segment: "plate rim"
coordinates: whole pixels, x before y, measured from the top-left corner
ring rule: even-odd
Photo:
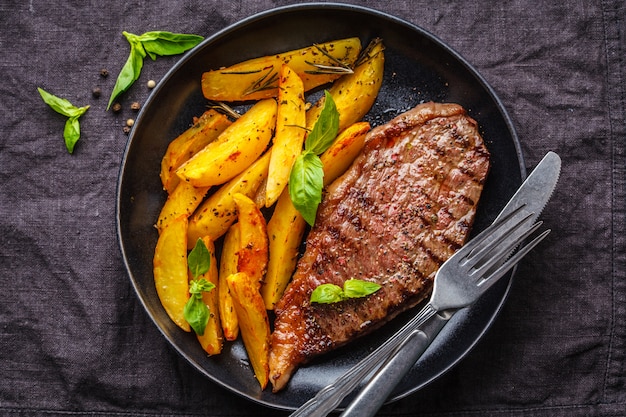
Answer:
[[[209,44],[214,43],[236,31],[242,30],[247,26],[279,14],[299,12],[311,9],[360,13],[383,19],[404,27],[425,37],[449,54],[469,72],[492,99],[513,141],[522,182],[527,175],[522,149],[513,121],[501,100],[493,88],[472,64],[440,38],[429,31],[418,25],[383,11],[359,5],[330,2],[307,2],[276,7],[247,16],[216,31],[183,56],[168,69],[149,96],[137,117],[135,126],[140,124],[145,110],[150,108],[149,104],[159,96],[159,92],[179,69],[201,52]],[[119,169],[116,190],[116,235],[126,274],[130,280],[136,295],[150,319],[172,348],[194,368],[215,383],[231,392],[243,397],[250,401],[271,408],[282,410],[294,410],[298,407],[287,406],[255,397],[232,386],[211,375],[205,369],[200,369],[196,361],[178,346],[158,323],[134,277],[125,247],[121,221],[121,201],[126,163],[133,143],[135,128],[134,126],[126,142]],[[517,268],[514,268],[509,277],[500,299],[486,324],[462,353],[430,378],[399,394],[393,394],[385,403],[391,403],[415,393],[442,376],[464,359],[492,326],[508,297]]]

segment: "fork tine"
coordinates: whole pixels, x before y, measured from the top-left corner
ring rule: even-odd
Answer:
[[[472,262],[477,265],[481,259],[485,259],[485,255],[493,251],[497,247],[503,244],[503,242],[507,242],[511,241],[511,236],[512,236],[528,222],[535,213],[528,213],[526,216],[520,219],[515,223],[509,225],[498,233],[494,233],[490,234],[492,240],[483,243],[486,239],[486,238],[477,246],[471,249],[466,258],[466,262]],[[519,243],[521,241],[515,238],[512,241]],[[506,219],[502,222],[507,223],[508,219]],[[474,261],[474,259],[479,259],[478,261]]]
[[[503,228],[509,220],[519,212],[520,212],[524,205],[521,205],[498,221],[493,223],[472,239],[463,246],[461,250],[466,253],[465,257],[470,256],[484,241],[493,236]]]
[[[536,237],[528,244],[518,250],[515,254],[487,276],[482,279],[479,285],[487,285],[487,288],[493,284],[499,278],[507,272],[514,266],[547,236],[551,231],[549,228]]]
[[[480,277],[486,273],[489,269],[505,260],[514,250],[522,242],[536,231],[544,223],[540,221],[524,229],[520,227],[531,217],[527,217],[513,227],[511,231],[508,235],[504,235],[495,242],[487,246],[480,251],[480,257],[475,261],[470,275],[477,275]]]

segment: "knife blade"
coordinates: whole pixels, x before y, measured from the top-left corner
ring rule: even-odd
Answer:
[[[561,159],[555,152],[549,151],[536,166],[529,176],[525,180],[493,222],[496,222],[508,215],[520,207],[522,207],[516,215],[520,218],[530,215],[533,222],[538,218],[554,191],[560,175],[561,165]]]
[[[395,387],[402,379],[425,351],[456,311],[445,311],[434,315],[408,337],[403,344],[396,352],[382,367],[378,369],[363,388],[339,417],[358,417],[373,416],[384,403]],[[494,223],[508,216],[522,218],[528,216],[535,222],[549,200],[554,191],[560,175],[561,163],[560,157],[555,152],[548,152],[522,184],[494,221]]]

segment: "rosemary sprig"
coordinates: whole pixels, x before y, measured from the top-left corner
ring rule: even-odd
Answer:
[[[286,124],[283,126],[287,127],[291,127],[298,128],[305,130],[306,132],[310,132],[312,130],[304,126],[293,124]]]
[[[242,116],[231,107],[226,104],[227,103],[214,101],[209,101],[208,107],[212,109],[214,109],[222,113],[230,116],[234,119],[238,119]]]
[[[270,89],[277,88],[277,82],[279,77],[277,71],[274,71],[274,67],[272,65],[259,79],[252,83],[250,87],[243,93],[246,95],[261,91]]]
[[[314,44],[317,50],[329,59],[336,65],[326,65],[305,61],[308,64],[316,68],[316,70],[310,70],[304,72],[311,74],[349,74],[353,73],[352,68],[340,61],[329,53],[326,49],[322,47],[317,44]]]
[[[372,51],[376,45],[382,42],[382,38],[374,38],[362,52],[355,63],[355,67],[363,64],[374,58],[377,54],[381,52],[384,48],[372,55]]]
[[[320,64],[313,63],[308,61],[304,61],[308,64],[318,69],[315,70],[308,70],[304,73],[316,75],[323,74],[352,74],[353,70],[348,66],[331,66]]]
[[[229,75],[245,75],[259,73],[263,70],[260,69],[256,69],[258,70],[237,71],[223,71],[219,72],[222,74]]]

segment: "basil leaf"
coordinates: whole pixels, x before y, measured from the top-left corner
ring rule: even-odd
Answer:
[[[372,294],[380,289],[382,286],[374,282],[360,280],[354,279],[349,279],[344,284],[344,294],[346,298],[357,298],[364,297],[368,295]]]
[[[325,90],[325,96],[324,105],[319,117],[311,131],[307,136],[305,143],[305,149],[317,155],[319,155],[328,149],[335,139],[338,133],[339,127],[339,114],[333,99],[329,92]]]
[[[133,83],[138,79],[143,65],[143,59],[146,53],[140,43],[134,42],[130,42],[131,48],[129,56],[125,64],[122,68],[119,74],[110,97],[107,107],[107,111],[116,98],[124,92],[128,90]]]
[[[362,280],[350,279],[345,281],[342,288],[334,284],[322,284],[316,287],[313,291],[310,298],[311,303],[324,303],[326,304],[338,302],[353,298],[361,298],[373,294],[381,288],[381,285],[376,283]]]
[[[316,155],[307,151],[303,151],[296,159],[292,168],[288,185],[289,192],[293,205],[301,214],[307,223],[312,226],[314,224],[318,205],[321,201],[322,190],[323,186],[323,166],[320,158]]]
[[[343,290],[338,285],[332,284],[326,283],[328,284],[322,284],[316,287],[311,294],[310,301],[313,303],[321,303],[328,304],[338,302],[344,300],[343,294]]]
[[[67,119],[64,128],[64,132],[63,134],[66,147],[69,153],[73,153],[74,148],[76,144],[80,137],[80,127],[79,122],[77,117],[71,117]]]
[[[66,99],[58,97],[38,87],[38,91],[44,102],[49,105],[52,109],[58,113],[68,117],[76,116],[79,109]]]
[[[194,279],[208,271],[210,267],[211,256],[209,251],[202,239],[198,238],[194,247],[188,256],[188,264],[191,271]]]
[[[190,324],[195,333],[201,336],[203,335],[207,325],[210,313],[208,308],[201,298],[198,298],[192,295],[184,307],[183,312],[185,320]]]
[[[41,88],[37,88],[44,102],[50,106],[53,110],[62,115],[68,117],[65,124],[63,134],[67,150],[71,154],[73,151],[75,145],[80,137],[80,125],[78,119],[88,110],[90,106],[76,107],[71,102],[66,99],[61,98],[47,92]]]
[[[163,56],[180,54],[194,47],[203,40],[203,37],[191,34],[181,34],[162,31],[154,31],[150,32],[146,32],[138,37],[148,55],[155,61],[156,56]]]
[[[183,314],[185,319],[193,329],[196,334],[203,335],[209,319],[210,313],[209,309],[202,299],[202,293],[210,291],[216,287],[205,279],[197,280],[190,280],[190,285],[189,289],[190,297],[183,309]]]
[[[147,54],[154,60],[160,55],[173,55],[182,53],[195,46],[204,39],[201,36],[188,34],[179,34],[163,31],[153,31],[138,35],[124,31],[122,32],[130,45],[130,54],[117,79],[107,107],[107,111],[115,99],[129,88],[139,77],[143,64],[143,60]]]

